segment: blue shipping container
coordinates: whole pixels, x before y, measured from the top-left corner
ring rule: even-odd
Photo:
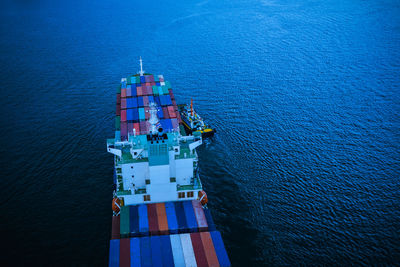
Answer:
[[[178,225],[178,232],[180,233],[184,233],[188,231],[188,228],[186,220],[185,215],[184,209],[181,201],[177,201],[179,202],[174,202],[174,206],[175,208]]]
[[[198,231],[198,227],[196,218],[194,212],[193,206],[191,201],[183,201],[183,203],[182,203],[184,208],[185,216],[189,230],[189,232],[196,232]]]
[[[132,237],[138,236],[139,232],[139,221],[138,210],[138,206],[130,206],[130,221],[129,219],[130,225],[130,236],[134,236]]]
[[[110,240],[109,260],[109,266],[112,267],[119,267],[120,242],[120,240],[118,239],[112,239],[114,240]]]
[[[152,265],[152,259],[151,254],[152,254],[150,242],[150,237],[143,237],[141,238],[140,239],[140,244],[141,262],[141,266],[145,267],[151,267]]]
[[[167,219],[169,228],[169,232],[172,234],[177,234],[178,232],[178,224],[175,210],[174,205],[172,202],[166,202],[165,205]]]
[[[131,238],[130,241],[130,250],[131,262],[131,266],[141,266],[141,262],[140,243],[140,239],[138,238]]]
[[[132,121],[133,119],[133,110],[131,109],[127,109],[126,113],[126,117],[127,121]]]
[[[217,256],[219,263],[221,267],[227,267],[231,266],[231,264],[228,257],[221,235],[218,231],[212,231],[214,232],[210,232],[210,234],[212,238],[214,246]]]
[[[169,106],[173,105],[172,102],[170,95],[165,95],[165,100],[167,104],[165,104]]]
[[[140,83],[145,83],[145,77],[144,76],[140,76]]]
[[[142,96],[138,96],[137,99],[138,104],[137,102],[138,106],[139,107],[144,107],[143,97]]]
[[[132,112],[132,120],[135,122],[139,121],[139,117],[138,108],[133,108],[131,112]]]
[[[158,96],[160,97],[160,101],[162,106],[166,106],[167,104],[166,96],[164,95],[162,95]]]
[[[149,103],[154,102],[155,102],[154,99],[154,97],[152,96],[148,96]]]
[[[121,137],[120,136],[120,131],[115,131],[115,137],[116,141],[120,141]]]
[[[170,237],[169,235],[162,235],[161,237],[160,235],[161,249],[162,258],[163,266],[166,267],[174,267],[174,261],[173,257],[171,244]]]
[[[159,95],[162,96],[163,95],[163,91],[161,86],[159,86],[158,89]]]
[[[162,261],[161,247],[160,238],[159,236],[151,236],[150,238],[151,248],[151,252],[152,262],[153,266],[163,266]]]
[[[211,211],[208,209],[204,209],[204,213],[207,221],[208,227],[208,229],[211,233],[211,231],[215,231],[216,229],[216,227],[213,221],[212,214],[211,216]]]
[[[154,99],[157,104],[159,107],[160,109],[161,105],[161,102],[159,96],[154,96]]]
[[[147,206],[144,204],[142,204],[138,206],[139,222],[139,231],[141,235],[149,235],[149,228],[148,221]]]
[[[127,108],[137,108],[137,98],[135,97],[133,98],[128,98],[126,99],[127,103]]]

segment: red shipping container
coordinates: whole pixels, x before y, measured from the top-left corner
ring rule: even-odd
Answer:
[[[116,107],[116,116],[120,116],[121,112],[121,107],[122,106],[118,105]]]
[[[150,119],[150,111],[149,113],[150,108],[148,107],[144,107],[145,113],[145,118],[146,120]]]
[[[167,218],[166,213],[165,204],[163,203],[157,203],[156,206],[159,233],[163,235],[168,234],[169,234],[169,230]]]
[[[148,96],[143,96],[143,101],[144,107],[148,107],[149,105],[149,100]]]
[[[121,109],[126,109],[126,98],[122,98],[121,101]]]
[[[132,88],[127,88],[126,91],[126,95],[127,97],[131,97],[132,96],[131,89]]]
[[[162,107],[164,118],[165,119],[169,119],[170,117],[169,118],[169,113],[167,107]]]
[[[219,266],[219,263],[213,243],[211,236],[209,232],[201,232],[200,235],[202,241],[208,264],[208,266]]]
[[[121,122],[126,122],[126,115],[127,111],[125,110],[121,110]],[[122,131],[121,134],[122,136]]]
[[[199,201],[197,200],[192,200],[192,204],[194,211],[196,219],[198,225],[199,231],[206,231],[208,230],[208,226],[207,221],[205,216],[204,211]]]
[[[121,97],[126,97],[126,89],[121,89]]]
[[[145,86],[150,86],[150,82],[145,82]]]
[[[140,86],[136,88],[137,90],[137,96],[142,96],[143,95],[143,91],[141,86]]]
[[[112,230],[111,239],[120,239],[120,217],[118,216],[112,216]]]
[[[133,133],[133,127],[134,129],[133,123],[128,123],[128,134],[132,135]]]
[[[117,98],[116,103],[119,104],[121,103],[121,94],[117,94]]]
[[[169,117],[172,118],[176,118],[176,114],[173,106],[168,106],[167,109],[168,109]]]
[[[134,123],[133,126],[135,130],[135,135],[139,135],[140,133],[140,124],[138,123]]]
[[[155,86],[157,84],[155,82],[151,82],[150,84],[151,86]]]
[[[155,204],[147,204],[148,218],[148,222],[150,235],[157,235],[159,234],[158,221],[157,215],[156,208]]]
[[[130,267],[130,239],[128,238],[122,238],[124,239],[120,239],[120,253],[119,266],[123,266]]]
[[[197,232],[195,233],[190,233],[193,249],[195,256],[196,262],[198,267],[205,267],[209,266],[207,260],[206,255],[204,250],[202,241],[200,235],[201,234]]]

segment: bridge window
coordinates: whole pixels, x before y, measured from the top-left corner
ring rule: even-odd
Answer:
[[[185,192],[179,192],[178,194],[178,198],[185,198]]]

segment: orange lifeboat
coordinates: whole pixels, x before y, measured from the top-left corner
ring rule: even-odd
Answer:
[[[120,199],[118,198],[113,198],[112,203],[112,210],[116,213],[118,213],[120,211],[121,203]]]
[[[208,202],[208,200],[206,192],[203,190],[201,191],[199,191],[198,194],[198,198],[201,203],[203,206],[207,204]]]

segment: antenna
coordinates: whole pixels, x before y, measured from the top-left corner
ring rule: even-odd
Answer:
[[[141,56],[139,62],[140,60],[140,73],[139,71],[140,76],[143,76],[144,72],[143,69],[142,60],[142,59]]]

